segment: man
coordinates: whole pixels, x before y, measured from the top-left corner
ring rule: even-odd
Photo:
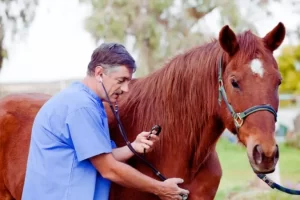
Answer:
[[[162,182],[151,178],[141,173],[125,163],[133,154],[127,146],[116,148],[114,142],[110,140],[107,118],[102,101],[107,101],[106,92],[110,101],[115,102],[122,93],[128,91],[128,84],[136,68],[134,60],[122,45],[113,43],[102,45],[94,51],[89,64],[87,75],[82,82],[76,82],[47,101],[38,113],[34,121],[22,198],[24,200],[107,200],[109,195],[110,181],[126,186],[155,194],[164,200],[181,199],[180,194],[188,194],[187,190],[179,188],[177,184],[182,183],[182,179],[172,178]],[[151,150],[158,137],[154,135],[147,141],[148,132],[141,132],[131,146],[138,152],[142,153],[144,149]]]

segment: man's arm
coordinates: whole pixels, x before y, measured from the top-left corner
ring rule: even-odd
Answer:
[[[129,187],[134,188],[147,192],[152,192],[150,193],[158,194],[161,186],[161,182],[144,175],[138,171],[128,165],[118,161],[109,153],[105,154],[101,154],[97,156],[90,158],[91,162],[103,177],[126,187]]]
[[[117,161],[124,162],[131,158],[134,154],[133,153],[129,148],[127,145],[119,148],[115,148],[112,150],[112,154],[113,156]]]
[[[152,193],[159,196],[162,199],[181,199],[180,194],[188,194],[188,191],[180,188],[176,185],[179,183],[182,183],[182,179],[175,178],[162,182],[151,178],[141,173],[135,169],[128,165],[123,163],[116,160],[110,152],[105,154],[101,154],[90,158],[90,161],[103,177],[116,183],[122,185],[126,187],[133,188],[137,189],[141,191]]]

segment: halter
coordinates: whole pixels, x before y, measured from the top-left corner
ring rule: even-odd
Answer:
[[[233,108],[228,101],[222,78],[222,55],[219,60],[218,68],[218,74],[219,92],[219,96],[218,100],[220,105],[223,97],[224,101],[233,118],[235,127],[236,127],[237,133],[239,132],[239,128],[242,126],[245,119],[249,115],[259,111],[268,111],[274,115],[275,121],[276,123],[277,119],[277,113],[270,105],[266,104],[257,105],[249,108],[242,112],[236,113]],[[273,189],[275,188],[283,192],[294,195],[300,195],[300,190],[295,190],[287,188],[284,187],[274,182],[270,179],[264,174],[256,174],[258,177]]]

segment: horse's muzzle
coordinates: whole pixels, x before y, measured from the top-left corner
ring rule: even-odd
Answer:
[[[277,164],[279,157],[279,151],[277,143],[273,151],[271,153],[269,150],[268,154],[265,153],[262,148],[261,145],[255,145],[253,149],[252,156],[253,161],[252,163],[252,167],[256,174],[257,173],[263,173],[265,174],[274,172],[276,164]]]

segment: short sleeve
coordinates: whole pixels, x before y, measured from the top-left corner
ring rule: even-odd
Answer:
[[[100,154],[105,153],[110,153],[112,150],[112,146],[107,125],[107,119],[106,115],[100,114],[104,112],[102,112],[92,108],[81,108],[68,115],[66,119],[66,125],[70,135],[77,157],[78,161],[81,161]]]
[[[117,147],[116,143],[112,140],[111,141],[111,145],[113,149],[116,148],[117,148]]]

